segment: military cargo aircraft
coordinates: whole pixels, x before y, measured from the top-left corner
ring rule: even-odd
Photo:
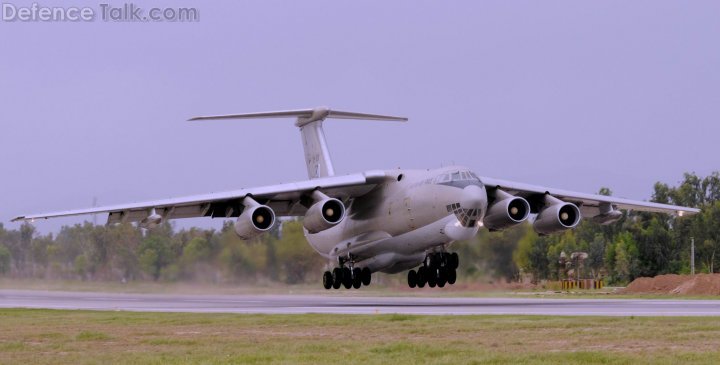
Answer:
[[[260,118],[296,118],[296,125],[300,130],[309,179],[298,182],[162,200],[21,216],[12,221],[92,214],[108,213],[107,223],[136,222],[143,228],[153,228],[166,220],[194,217],[237,218],[234,228],[240,238],[249,239],[268,231],[279,216],[302,217],[307,242],[321,255],[329,260],[332,270],[323,272],[322,282],[325,289],[356,288],[370,284],[373,272],[398,273],[406,271],[409,287],[442,287],[456,283],[459,260],[457,253],[449,252],[452,242],[473,238],[482,227],[491,230],[502,230],[521,224],[530,218],[535,231],[543,236],[575,228],[583,218],[603,224],[613,223],[622,217],[622,210],[648,211],[681,215],[698,213],[698,209],[575,192],[479,176],[465,167],[455,166],[424,170],[376,170],[340,176],[335,175],[323,129],[325,119],[360,119],[404,122],[408,118],[332,110],[325,107],[318,108],[231,115],[196,117],[190,121]]]

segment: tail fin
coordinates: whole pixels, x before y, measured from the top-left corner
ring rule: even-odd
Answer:
[[[408,118],[331,110],[326,107],[319,107],[314,109],[308,109],[268,112],[215,116],[194,117],[189,121],[206,120],[272,118],[281,118],[294,117],[298,118],[295,124],[300,129],[309,179],[334,175],[334,171],[322,126],[323,121],[327,118],[344,119],[356,119],[390,121],[407,121]]]

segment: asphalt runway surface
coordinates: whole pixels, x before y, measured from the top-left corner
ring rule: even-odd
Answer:
[[[368,296],[327,294],[311,295],[201,295],[100,293],[20,290],[0,290],[0,308],[33,308],[56,309],[166,312],[294,314],[303,313],[346,314],[384,314],[388,313],[434,315],[547,315],[601,316],[720,316],[720,300],[681,300],[639,299],[557,299],[535,298],[488,298],[428,297],[372,297]]]

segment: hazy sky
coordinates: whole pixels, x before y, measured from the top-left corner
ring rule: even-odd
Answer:
[[[167,1],[137,2],[147,6],[196,6],[201,20],[194,23],[0,23],[0,222],[13,229],[9,219],[17,215],[92,206],[93,196],[102,205],[217,191],[306,179],[299,135],[291,120],[186,122],[190,116],[324,106],[345,110],[408,116],[410,123],[327,121],[325,127],[336,171],[341,174],[380,168],[432,168],[451,163],[462,164],[483,175],[588,192],[607,185],[619,196],[648,200],[654,181],[676,184],[687,170],[703,175],[720,168],[720,2],[647,1],[543,2],[533,1],[330,1]],[[89,218],[83,217],[35,223],[44,232]],[[45,2],[40,5],[67,5],[99,7],[99,2]],[[29,6],[32,1],[14,1],[15,5]],[[210,219],[189,222],[207,226]]]

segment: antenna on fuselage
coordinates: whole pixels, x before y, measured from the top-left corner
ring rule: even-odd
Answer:
[[[335,175],[321,122],[328,118],[387,121],[395,121],[406,122],[408,118],[392,116],[332,110],[327,107],[318,107],[313,109],[306,109],[239,114],[214,116],[204,116],[192,118],[188,121],[211,120],[239,119],[278,118],[286,118],[293,117],[297,118],[295,125],[300,128],[308,174],[309,178],[315,178]]]

